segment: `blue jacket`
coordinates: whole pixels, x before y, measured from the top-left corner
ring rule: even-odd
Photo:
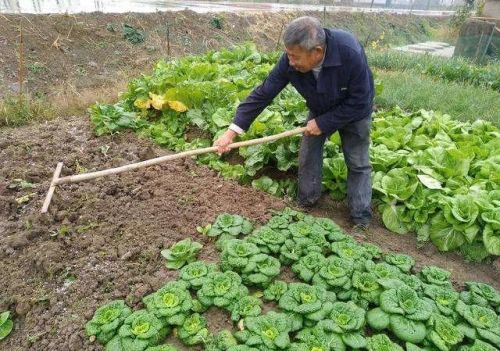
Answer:
[[[287,84],[291,83],[304,98],[311,113],[310,118],[315,118],[319,128],[326,134],[330,134],[352,122],[358,121],[372,114],[372,105],[374,94],[374,86],[372,72],[368,66],[366,56],[362,47],[353,35],[345,31],[325,29],[327,46],[326,53],[317,81],[312,72],[302,73],[290,66],[286,52],[282,55],[279,61],[261,85],[254,89],[252,93],[238,106],[233,123],[244,130],[248,129],[253,121],[272,101]]]

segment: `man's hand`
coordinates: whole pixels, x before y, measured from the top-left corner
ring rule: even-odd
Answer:
[[[308,121],[306,127],[307,128],[304,133],[305,135],[310,136],[318,136],[322,134],[322,132],[319,128],[315,120],[316,119],[312,119]]]
[[[231,150],[227,146],[232,143],[234,139],[237,134],[236,132],[230,129],[228,129],[221,137],[214,142],[213,146],[217,146],[218,147],[218,151],[216,152],[220,155],[219,156],[226,152],[230,151]]]

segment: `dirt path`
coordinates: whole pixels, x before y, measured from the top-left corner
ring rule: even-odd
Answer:
[[[210,222],[221,212],[239,213],[257,222],[266,221],[270,209],[278,209],[290,204],[266,194],[218,177],[215,173],[191,160],[184,160],[86,183],[67,185],[57,190],[48,216],[38,214],[57,160],[64,161],[64,175],[121,165],[166,153],[147,141],[129,133],[98,138],[94,137],[86,117],[74,117],[21,128],[0,130],[0,270],[2,274],[2,288],[0,292],[0,310],[9,309],[14,312],[15,330],[0,346],[1,350],[102,350],[99,346],[89,343],[84,336],[83,326],[98,306],[112,299],[121,298],[136,306],[142,297],[160,287],[175,275],[164,267],[159,250],[185,237],[192,237],[205,244],[201,259],[216,260],[216,252],[212,243],[195,232],[195,227]],[[457,254],[440,254],[430,245],[418,250],[413,236],[399,236],[388,232],[376,224],[367,241],[380,245],[383,249],[412,254],[419,265],[436,264],[450,270],[457,285],[469,279],[487,282],[499,288],[498,274],[491,265],[467,264]],[[345,228],[349,229],[345,206],[324,198],[313,214],[332,218]],[[215,312],[210,319],[210,328],[217,329],[229,325],[227,314]],[[8,189],[16,177],[37,185],[34,189]],[[14,200],[26,194],[32,194],[29,203],[20,205]]]

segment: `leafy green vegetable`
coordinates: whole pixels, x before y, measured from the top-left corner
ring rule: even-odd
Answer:
[[[134,312],[125,319],[124,323],[120,328],[118,334],[109,341],[106,345],[106,351],[126,351],[130,350],[135,351],[142,351],[149,347],[158,345],[165,337],[168,333],[169,329],[163,325],[161,321],[152,314],[144,310],[139,310]]]
[[[381,330],[389,327],[397,337],[404,341],[415,343],[419,343],[423,341],[426,335],[426,329],[423,322],[427,321],[430,317],[432,313],[432,305],[426,300],[419,298],[416,292],[412,289],[404,285],[397,288],[384,291],[380,296],[380,307],[368,313],[367,320],[369,325],[376,330]]]
[[[452,321],[445,317],[438,315],[433,315],[429,321],[432,328],[428,333],[427,337],[439,350],[446,351],[450,350],[456,345],[460,343],[464,337],[461,331],[456,327]]]
[[[480,340],[475,340],[474,344],[471,346],[467,346],[461,349],[461,350],[466,351],[498,351],[498,348],[495,347],[491,345]]]
[[[179,276],[183,281],[187,283],[187,288],[192,288],[196,290],[200,288],[207,279],[209,273],[217,271],[217,266],[212,263],[207,263],[203,261],[195,261],[183,267],[180,271]]]
[[[350,298],[356,303],[366,308],[367,308],[369,304],[373,304],[377,305],[379,302],[379,297],[382,291],[382,286],[378,282],[378,277],[374,273],[366,272],[354,271],[352,278],[352,287],[349,294],[345,298]]]
[[[143,301],[148,311],[153,314],[162,321],[165,325],[182,325],[186,317],[189,313],[193,305],[191,296],[188,289],[188,284],[183,281],[171,281],[155,292],[143,298]]]
[[[178,330],[178,336],[181,341],[188,346],[204,343],[208,338],[209,331],[206,327],[206,321],[204,317],[197,313],[195,313],[187,317],[182,325]]]
[[[108,342],[118,333],[118,329],[120,328],[124,321],[133,311],[127,306],[123,300],[116,300],[98,308],[94,314],[93,318],[85,324],[85,329],[87,336],[96,336],[97,341],[105,345]],[[0,321],[4,320],[1,315],[0,317]],[[0,328],[2,328],[3,323],[0,323]]]
[[[409,273],[412,268],[415,264],[415,260],[411,257],[407,255],[401,254],[391,253],[387,253],[389,254],[384,255],[384,260],[388,263],[393,265],[397,267],[402,271],[406,273]]]
[[[123,37],[133,44],[138,44],[144,42],[145,38],[145,36],[143,32],[138,30],[132,26],[127,24],[123,24]]]
[[[343,343],[348,347],[355,349],[363,348],[366,347],[366,341],[362,333],[362,329],[365,323],[365,310],[357,306],[352,302],[335,302],[332,307],[330,314],[318,323],[317,327],[338,334],[341,338]]]
[[[231,319],[234,321],[238,321],[243,318],[248,317],[254,317],[260,315],[262,310],[261,305],[262,307],[262,301],[258,298],[254,296],[245,296],[236,301],[232,307],[231,314]]]
[[[460,300],[457,303],[456,308],[457,312],[464,318],[467,324],[459,324],[458,326],[465,336],[472,339],[479,339],[496,345],[500,345],[500,317],[492,310],[486,307],[475,305],[467,305]]]
[[[464,291],[460,293],[460,298],[469,305],[474,304],[482,306],[487,307],[489,306],[495,310],[499,309],[500,303],[500,293],[493,287],[487,284],[482,283],[478,282],[472,282],[470,281],[465,283],[469,291]]]
[[[252,232],[253,227],[250,221],[238,215],[234,215],[223,213],[218,216],[210,229],[207,234],[209,236],[219,236],[224,234],[228,234],[235,237],[241,234],[246,235]]]
[[[314,285],[322,286],[329,289],[338,289],[349,290],[352,285],[351,279],[354,269],[353,261],[334,256],[328,256],[324,263],[317,273],[313,277],[312,281]]]
[[[440,313],[446,316],[454,317],[456,304],[459,298],[459,294],[455,291],[450,288],[433,285],[427,285],[424,289],[424,294],[432,299]]]
[[[240,331],[235,334],[236,338],[247,345],[256,347],[262,350],[279,350],[288,348],[290,344],[290,339],[289,334],[291,330],[291,325],[290,321],[285,314],[270,311],[267,314],[256,317],[249,317],[244,319],[244,330]]]
[[[288,285],[285,281],[275,280],[264,290],[264,299],[270,301],[279,301],[279,300],[283,294],[287,291],[288,287]]]
[[[232,347],[237,346],[237,341],[229,330],[222,330],[215,335],[210,335],[205,345],[205,351],[225,351]]]
[[[0,340],[4,339],[9,335],[13,328],[13,322],[10,317],[10,313],[9,311],[5,311],[0,314]]]
[[[247,239],[250,242],[256,244],[262,253],[271,254],[279,253],[281,247],[285,241],[288,237],[287,232],[280,230],[275,230],[268,226],[264,226],[255,230]]]
[[[442,286],[447,287],[451,287],[451,283],[449,279],[450,279],[451,273],[448,271],[438,267],[434,266],[424,266],[421,271],[420,274],[421,279],[426,283],[434,285]]]
[[[161,251],[162,256],[167,260],[166,266],[170,269],[178,269],[187,264],[195,261],[197,256],[203,245],[195,241],[193,241],[189,238],[176,242],[170,249],[165,249]]]
[[[387,335],[383,334],[377,334],[367,339],[367,349],[370,351],[405,351],[401,347],[390,340]]]
[[[241,277],[236,273],[232,271],[228,271],[226,272],[215,272],[209,273],[207,280],[198,291],[197,294],[199,300],[203,305],[208,307],[214,305],[220,307],[230,308],[230,306],[236,302],[236,300],[248,294],[248,290],[242,283]]]
[[[302,342],[298,343],[292,343],[290,346],[290,350],[297,351],[315,351],[338,350],[340,351],[345,350],[345,346],[342,341],[341,337],[334,333],[327,332],[320,328],[306,328],[297,333],[296,338]]]
[[[279,260],[272,256],[265,254],[258,254],[251,257],[248,263],[242,271],[242,277],[245,283],[263,287],[267,287],[274,279],[274,278],[280,274],[281,265]]]
[[[310,285],[302,283],[290,283],[286,292],[281,297],[279,301],[279,305],[282,310],[294,315],[298,319],[302,318],[304,323],[307,325],[313,325],[326,317],[330,312],[336,298],[334,292],[328,292],[325,288],[318,286]]]
[[[229,239],[224,243],[224,247],[221,256],[221,266],[222,270],[232,270],[241,273],[249,264],[253,256],[257,255],[260,251],[258,247],[254,244],[248,241],[241,240],[237,239]]]
[[[306,282],[310,282],[315,274],[324,266],[326,259],[321,253],[317,252],[311,252],[305,256],[301,257],[298,262],[292,265],[292,271],[296,273],[300,278],[302,280]]]

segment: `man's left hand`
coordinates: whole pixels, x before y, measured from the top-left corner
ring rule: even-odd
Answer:
[[[322,132],[319,128],[315,120],[316,119],[312,119],[308,121],[306,127],[307,128],[304,133],[305,135],[310,136],[318,136],[322,134]]]

